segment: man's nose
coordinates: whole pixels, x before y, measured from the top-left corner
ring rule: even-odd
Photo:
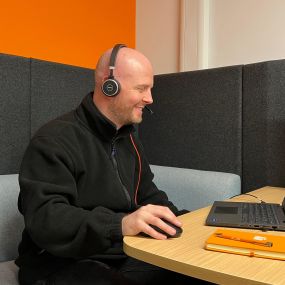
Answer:
[[[149,90],[144,97],[143,100],[146,104],[152,104],[153,102],[153,100],[151,90]]]

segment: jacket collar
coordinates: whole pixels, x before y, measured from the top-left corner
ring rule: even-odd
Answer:
[[[126,125],[117,130],[115,124],[106,117],[100,112],[96,106],[93,101],[93,92],[90,92],[87,96],[86,95],[77,109],[76,108],[76,113],[80,119],[88,129],[95,133],[99,133],[105,140],[111,141],[119,137],[123,137],[128,135],[135,130],[134,125]]]

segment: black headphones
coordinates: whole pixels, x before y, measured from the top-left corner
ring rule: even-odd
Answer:
[[[106,96],[111,97],[118,95],[120,91],[120,83],[114,78],[113,71],[115,68],[115,63],[118,52],[122,48],[127,46],[123,44],[117,44],[113,47],[112,52],[110,57],[110,61],[109,65],[110,73],[108,77],[103,83],[101,87],[102,91]]]

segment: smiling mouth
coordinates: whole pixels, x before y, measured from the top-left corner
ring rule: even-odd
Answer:
[[[144,106],[139,106],[135,108],[142,110],[141,111],[144,109]]]

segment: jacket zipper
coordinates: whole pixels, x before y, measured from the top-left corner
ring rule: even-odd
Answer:
[[[118,168],[118,165],[116,157],[116,153],[115,140],[113,140],[111,144],[111,156],[112,162],[116,172],[118,178],[122,186],[123,191],[128,203],[128,207],[131,208],[131,199],[129,193],[126,188],[126,187],[122,181]]]

